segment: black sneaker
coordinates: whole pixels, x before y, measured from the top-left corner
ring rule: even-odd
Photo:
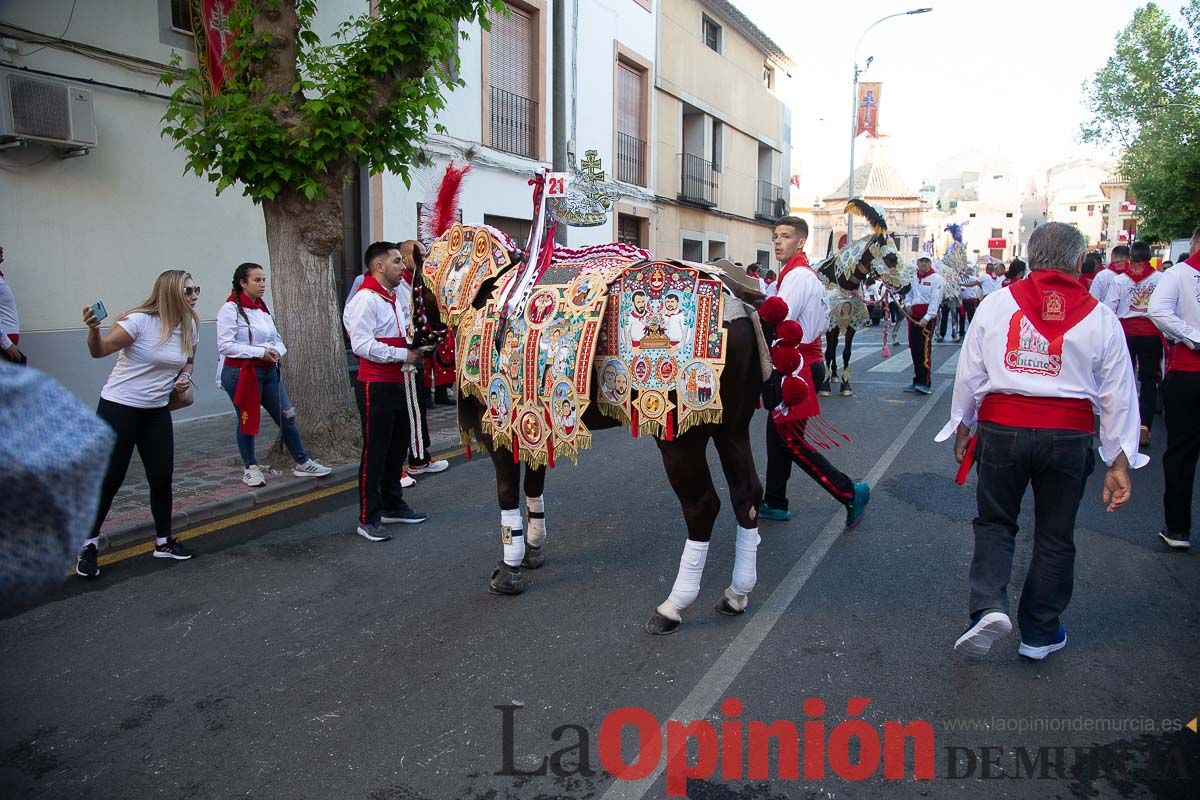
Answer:
[[[386,541],[391,539],[392,535],[378,523],[360,523],[356,528],[356,533],[369,541],[376,542]]]
[[[87,579],[91,579],[96,578],[99,574],[99,569],[97,561],[98,550],[95,545],[89,544],[80,551],[77,559],[76,574]]]
[[[381,515],[380,522],[384,524],[393,524],[397,523],[406,524],[418,524],[427,520],[428,515],[424,513],[415,511],[405,504],[397,509],[383,511]]]
[[[176,541],[173,537],[168,537],[164,544],[156,544],[153,556],[156,558],[164,558],[178,560],[187,560],[192,558],[193,554]]]

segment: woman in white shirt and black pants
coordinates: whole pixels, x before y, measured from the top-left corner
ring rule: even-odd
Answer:
[[[88,327],[88,349],[95,359],[118,353],[118,360],[102,390],[96,414],[115,431],[117,438],[102,486],[100,503],[91,534],[78,558],[76,573],[89,579],[98,576],[97,541],[114,496],[122,485],[135,445],[144,466],[149,487],[151,510],[156,530],[155,558],[190,559],[192,554],[171,537],[172,485],[174,455],[172,422],[168,405],[173,389],[189,389],[198,339],[198,319],[193,309],[201,291],[187,272],[170,269],[160,274],[147,301],[119,317],[107,334],[100,334],[100,322],[89,307],[83,308],[83,318]]]
[[[329,475],[331,469],[311,459],[305,452],[295,417],[295,412],[280,377],[279,362],[287,352],[263,298],[266,288],[265,270],[256,263],[243,263],[234,271],[231,294],[217,314],[217,344],[223,363],[219,366],[218,383],[230,396],[238,415],[237,444],[244,466],[243,481],[249,486],[262,486],[266,482],[255,456],[255,437],[259,430],[260,408],[264,408],[280,428],[284,444],[294,460],[293,474],[301,477]]]

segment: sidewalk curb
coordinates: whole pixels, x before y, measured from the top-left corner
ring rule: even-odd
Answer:
[[[254,508],[297,497],[357,478],[359,464],[352,463],[334,467],[328,476],[277,483],[211,502],[198,505],[185,511],[175,513],[172,518],[172,531],[176,532],[248,511]],[[155,530],[152,520],[125,525],[102,533],[109,543],[107,553],[154,538]],[[431,442],[430,451],[435,459],[459,445],[461,439],[456,434]]]

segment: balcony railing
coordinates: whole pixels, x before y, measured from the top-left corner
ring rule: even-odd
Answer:
[[[719,173],[712,163],[697,156],[685,153],[680,155],[680,172],[681,178],[679,200],[710,207],[718,205]]]
[[[493,148],[528,158],[534,158],[536,154],[535,139],[536,132],[537,102],[494,86],[491,86],[490,128],[489,145]]]
[[[782,188],[769,182],[759,180],[757,184],[757,194],[756,217],[772,221],[786,215],[786,209],[783,199],[783,193]]]
[[[641,186],[646,186],[646,141],[624,133],[617,132],[617,141],[616,178],[621,181]]]

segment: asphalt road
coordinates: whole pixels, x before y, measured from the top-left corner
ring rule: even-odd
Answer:
[[[143,555],[106,567],[97,583],[74,580],[42,606],[0,622],[0,798],[362,798],[366,800],[665,797],[667,771],[653,771],[640,783],[609,777],[600,753],[604,719],[621,707],[639,707],[659,722],[709,720],[729,750],[711,776],[672,786],[694,798],[927,797],[1200,797],[1200,735],[1182,726],[1200,713],[1195,664],[1199,655],[1200,557],[1164,552],[1155,535],[1161,519],[1161,430],[1148,467],[1136,473],[1132,507],[1107,515],[1099,503],[1100,474],[1093,474],[1079,519],[1075,596],[1065,618],[1070,646],[1039,664],[1018,658],[1016,633],[983,662],[958,658],[950,648],[964,626],[974,479],[958,488],[949,447],[931,440],[948,415],[949,391],[926,398],[901,393],[909,373],[881,369],[877,352],[855,362],[855,397],[825,399],[826,416],[854,440],[829,457],[849,474],[876,478],[867,520],[852,534],[841,531],[842,510],[799,470],[791,481],[792,522],[763,523],[758,585],[746,616],[728,619],[711,610],[732,570],[735,520],[723,507],[699,598],[674,637],[650,637],[640,627],[670,590],[686,531],[654,445],[619,430],[599,433],[577,467],[561,464],[547,484],[548,560],[519,598],[491,596],[485,582],[500,552],[492,467],[480,458],[423,480],[408,496],[431,520],[378,545],[353,536],[353,494],[345,493],[195,539],[192,562],[166,564]],[[789,721],[805,733],[802,760],[828,744],[824,777],[787,777],[772,746],[767,780],[748,775],[734,754],[753,721]],[[885,778],[868,742],[832,764],[851,730],[891,743],[885,721],[929,722],[933,780],[913,780],[916,745],[910,743],[902,781]],[[1029,558],[1030,536],[1023,530],[1014,567],[1013,610]],[[561,775],[526,776],[497,773],[535,770],[544,757],[579,744],[553,761]],[[700,731],[690,753],[703,767],[711,743]],[[868,724],[843,728],[851,697],[870,698],[850,713]],[[938,345],[934,367],[956,357],[957,346]],[[627,728],[623,757],[634,762],[634,728]],[[861,353],[879,343],[869,332],[855,342]],[[841,777],[866,760],[864,780]],[[952,373],[935,375],[935,390],[952,382]],[[504,744],[505,715],[512,719],[511,747]]]

